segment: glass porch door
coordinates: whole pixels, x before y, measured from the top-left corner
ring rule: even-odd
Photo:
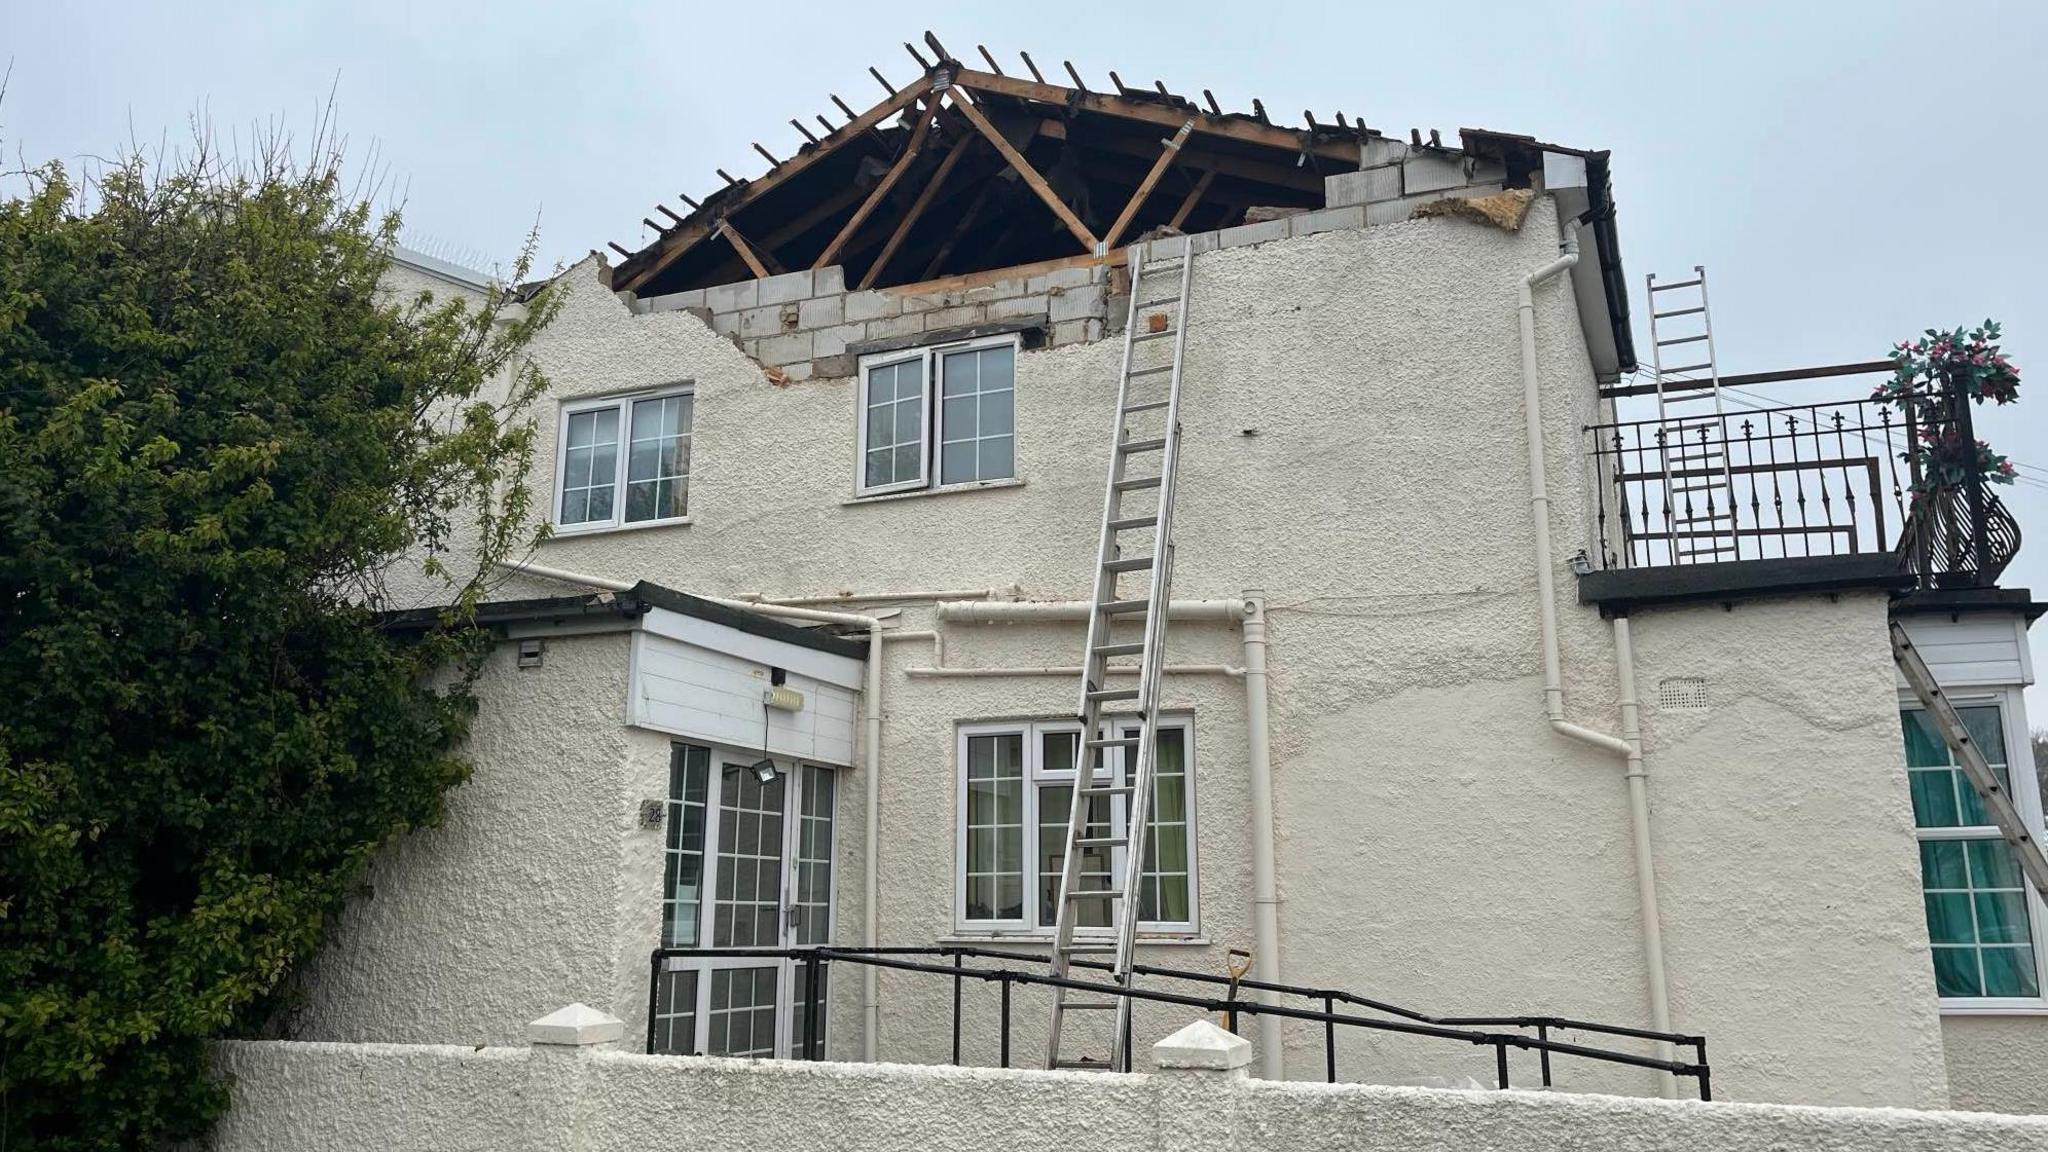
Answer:
[[[780,765],[772,782],[763,783],[749,767],[756,758],[681,744],[673,746],[667,836],[664,942],[672,947],[789,948],[831,942],[834,773],[811,765]],[[672,958],[656,987],[654,1052],[784,1058],[803,1048],[803,966],[793,961],[736,957]],[[828,1004],[821,1002],[819,1018],[822,1025]]]

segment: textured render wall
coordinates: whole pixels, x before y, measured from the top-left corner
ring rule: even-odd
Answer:
[[[1555,738],[1542,723],[1514,308],[1516,280],[1555,253],[1554,212],[1541,200],[1520,235],[1454,219],[1335,231],[1198,255],[1191,311],[1176,595],[1194,599],[1265,588],[1271,607],[1272,708],[1284,976],[1450,1013],[1522,1011],[1648,1023],[1623,785],[1614,759]],[[1727,767],[1648,717],[1658,834],[1679,853],[1664,875],[1677,1027],[1714,1037],[1723,1098],[1939,1104],[1943,1077],[1895,738],[1863,731],[1889,667],[1875,601],[1813,599],[1766,610],[1689,609],[1642,622],[1644,687],[1707,662],[1761,678],[1692,728],[1699,748],[1754,730],[1751,760]],[[849,378],[775,386],[727,340],[684,311],[634,315],[584,268],[537,354],[562,400],[690,379],[697,388],[689,525],[556,539],[541,547],[540,563],[715,594],[1019,586],[1033,599],[1084,596],[1099,510],[1104,435],[1120,347],[1111,341],[1025,353],[1018,365],[1018,485],[869,502],[853,502],[855,388]],[[890,645],[884,734],[881,940],[922,945],[952,930],[954,722],[1070,712],[1072,687],[1059,680],[930,680],[903,674],[932,660],[924,643]],[[1547,287],[1536,300],[1567,693],[1574,719],[1616,728],[1611,640],[1598,615],[1573,603],[1568,558],[1589,536],[1579,428],[1594,417],[1590,369],[1567,288]],[[1220,971],[1223,948],[1251,947],[1243,708],[1235,681],[1170,682],[1167,702],[1196,710],[1203,946],[1148,949],[1148,960]],[[627,834],[609,1000],[637,1033],[659,866],[659,835]],[[1408,1038],[1350,1039],[1339,1063],[1345,1079],[1485,1081],[1489,1053]],[[882,1055],[925,1062],[945,1055],[944,989],[894,975],[883,980]],[[947,628],[951,665],[1067,664],[1079,650],[1079,626]],[[1852,792],[1844,819],[1789,820],[1780,776],[1761,770],[1791,747],[1802,766]],[[864,767],[842,779],[838,939],[859,940],[860,804]],[[1740,951],[1764,903],[1772,915],[1783,1002],[1761,1003]],[[1809,855],[1870,877],[1847,888],[1800,883],[1763,893],[1730,877],[1798,872]],[[1238,662],[1235,631],[1206,624],[1174,629],[1174,660]],[[1561,1061],[1562,1086],[1643,1093],[1653,1081],[1630,1070]],[[970,1059],[993,1059],[993,988],[969,990]],[[1288,1030],[1290,1073],[1321,1074],[1320,1032]],[[1019,996],[1017,1058],[1028,1060],[1043,1004]],[[1806,703],[1773,709],[1761,696],[1771,684],[1796,686]],[[841,993],[834,1043],[847,1043],[856,1005]],[[1770,840],[1753,833],[1763,815],[1798,833]],[[659,774],[659,742],[648,742],[640,771]],[[930,609],[910,607],[903,627],[931,627]],[[658,775],[645,775],[634,795],[659,795]]]
[[[224,1044],[218,1063],[235,1078],[234,1105],[210,1142],[216,1152],[284,1148],[314,1152],[412,1148],[632,1152],[655,1148],[806,1150],[827,1147],[855,1152],[988,1148],[1079,1152],[1160,1148],[1223,1152],[1244,1148],[1343,1149],[1347,1152],[1508,1152],[1531,1148],[1626,1150],[1681,1147],[1706,1152],[1949,1152],[2048,1150],[2048,1119],[1953,1113],[1700,1103],[1529,1093],[1263,1083],[1200,1070],[1128,1076],[651,1057],[602,1051],[367,1047],[272,1043]]]
[[[1634,622],[1660,886],[1676,1019],[1709,1028],[1717,1077],[1745,1098],[1945,1106],[1945,1073],[1886,632],[1887,600],[1869,593],[1637,613]],[[1658,706],[1659,680],[1672,676],[1704,678],[1710,703],[1704,712]],[[1883,1060],[1850,1058],[1865,1050],[1887,1054]]]
[[[2038,1016],[1947,1016],[1941,1021],[1952,1106],[1989,1111],[2048,1114],[2048,1020]]]
[[[470,780],[450,793],[444,825],[405,836],[372,870],[369,895],[354,902],[304,977],[304,1004],[287,1023],[294,1036],[320,1040],[487,1044],[523,1038],[520,1023],[574,1000],[619,1011],[618,996],[645,997],[645,974],[628,996],[615,974],[620,952],[617,916],[624,844],[652,838],[659,857],[659,832],[635,832],[628,774],[646,775],[635,756],[666,764],[666,749],[632,737],[621,721],[627,671],[625,634],[550,639],[543,668],[520,671],[512,646],[494,651],[477,690],[484,702],[467,749],[476,769]],[[659,906],[659,874],[641,900]]]

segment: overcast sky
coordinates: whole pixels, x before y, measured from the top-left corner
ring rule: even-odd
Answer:
[[[2009,493],[2030,542],[2005,580],[2048,596],[2048,217],[2048,101],[2039,86],[2048,51],[2048,3],[1850,4],[1487,4],[1318,5],[1190,0],[1177,6],[1001,3],[730,4],[322,2],[36,4],[15,0],[0,23],[0,59],[13,65],[0,130],[8,157],[80,159],[180,134],[201,107],[222,132],[272,120],[304,129],[332,87],[355,156],[375,154],[402,197],[410,242],[486,262],[507,259],[537,217],[547,259],[572,259],[613,239],[637,249],[653,204],[715,189],[714,166],[748,177],[766,168],[751,140],[786,158],[800,141],[787,122],[834,111],[828,93],[862,109],[882,96],[869,64],[900,84],[917,71],[900,45],[930,27],[957,56],[984,42],[1010,70],[1024,49],[1051,75],[1069,58],[1093,86],[1161,80],[1181,94],[1209,88],[1232,110],[1258,96],[1275,119],[1343,111],[1387,132],[1484,126],[1612,153],[1622,250],[1639,306],[1643,273],[1711,269],[1718,349],[1724,373],[1871,359],[1919,329],[1998,317],[2028,381],[2021,404],[1980,416],[1979,429],[2040,481]],[[2029,694],[2033,725],[2048,728],[2048,685]],[[2048,674],[2048,621],[2035,629],[2037,664]],[[1834,399],[1837,392],[1811,386],[1785,399]]]

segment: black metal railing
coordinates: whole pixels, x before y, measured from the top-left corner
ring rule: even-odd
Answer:
[[[951,981],[951,1064],[963,1064],[962,1011],[964,986],[968,980],[999,985],[999,1021],[996,1038],[996,1065],[1011,1068],[1013,988],[1056,988],[1219,1013],[1234,1032],[1240,1015],[1268,1015],[1322,1025],[1326,1081],[1338,1082],[1338,1027],[1456,1041],[1493,1051],[1496,1086],[1510,1088],[1509,1050],[1537,1053],[1542,1086],[1553,1087],[1552,1057],[1561,1056],[1656,1070],[1695,1080],[1699,1100],[1712,1099],[1705,1037],[1550,1016],[1435,1016],[1339,990],[1287,985],[1149,965],[1135,965],[1130,985],[1057,976],[1036,969],[1049,965],[1048,956],[969,946],[753,949],[661,948],[651,953],[647,1050],[656,1053],[661,981],[673,961],[687,959],[753,959],[797,962],[803,969],[801,1059],[818,1060],[823,1052],[821,993],[830,964],[845,963],[941,977]],[[1689,1061],[1552,1038],[1554,1032],[1572,1032],[1645,1041],[1691,1050]],[[1225,987],[1224,997],[1139,985],[1140,979]],[[1247,990],[1305,1001],[1307,1006],[1242,998]],[[1108,975],[1109,963],[1075,958],[1072,968]],[[1124,1071],[1131,1071],[1131,1046],[1126,1032]],[[1378,1014],[1338,1011],[1340,1005]]]
[[[1662,421],[1652,418],[1588,426],[1589,452],[1595,472],[1595,534],[1604,567],[1643,567],[1892,551],[1909,506],[1911,478],[1899,459],[1910,431],[1896,407],[1866,399],[1764,408],[1729,408],[1721,414]]]

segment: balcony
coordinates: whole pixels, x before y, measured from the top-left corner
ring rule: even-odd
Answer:
[[[1585,427],[1587,464],[1594,493],[1592,535],[1596,545],[1581,581],[1581,601],[1623,610],[1630,604],[1867,587],[1895,591],[1989,587],[2012,559],[2020,544],[2019,526],[2001,502],[1978,481],[1928,490],[1905,447],[1924,432],[1900,406],[1866,398],[1783,404],[1749,389],[1762,383],[1781,393],[1844,376],[1884,377],[1891,365],[1882,361],[1812,370],[1725,377],[1718,407],[1707,393],[1667,399],[1666,413],[1659,419],[1652,385],[1607,390],[1617,412],[1639,409],[1642,417]],[[1944,404],[1945,422],[1972,439],[1968,404]]]

